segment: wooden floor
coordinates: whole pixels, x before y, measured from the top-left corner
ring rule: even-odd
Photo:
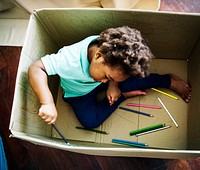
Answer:
[[[183,160],[150,159],[148,158],[135,158],[113,157],[93,156],[74,153],[59,150],[46,147],[39,146],[17,139],[9,138],[10,133],[8,128],[9,124],[10,117],[13,98],[16,75],[18,65],[21,51],[21,47],[4,47],[0,46],[0,115],[0,133],[3,139],[4,147],[9,168],[9,169],[14,170],[37,170],[35,169],[44,170],[52,170],[56,169],[61,170],[98,170],[103,169],[108,170],[112,169],[119,170],[166,170],[166,169],[173,170],[196,170],[200,169],[200,158]],[[160,11],[166,11],[193,12],[200,13],[200,0],[162,0]]]

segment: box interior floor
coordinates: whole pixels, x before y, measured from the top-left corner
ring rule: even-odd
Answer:
[[[98,129],[105,131],[109,133],[108,135],[97,133],[91,132],[87,132],[76,128],[76,126],[81,127],[81,126],[72,110],[70,106],[63,101],[62,97],[63,93],[60,87],[56,105],[59,114],[58,118],[56,122],[57,127],[59,128],[68,139],[83,141],[100,143],[111,144],[112,138],[123,139],[132,141],[136,141],[148,144],[152,148],[179,149],[186,149],[187,139],[187,114],[188,106],[179,96],[179,100],[176,100],[149,89],[147,91],[149,95],[128,99],[119,105],[125,107],[132,109],[152,114],[155,117],[149,117],[117,109]],[[179,60],[157,59],[153,61],[151,68],[153,73],[159,73],[163,74],[172,72],[187,81],[187,61]],[[141,137],[131,136],[129,134],[129,132],[138,129],[158,124],[160,123],[164,123],[171,126],[171,128],[161,131],[140,136]],[[137,103],[153,105],[162,106],[157,99],[158,97],[161,99],[175,119],[180,127],[177,128],[171,120],[163,108],[161,109],[151,109],[126,106],[127,103]],[[166,89],[162,89],[162,90],[174,95],[174,96],[178,96],[176,94],[171,91]],[[59,135],[53,129],[53,137],[59,137]]]
[[[186,104],[181,98],[171,91],[166,89],[161,89],[176,96],[180,99],[175,100],[149,89],[147,90],[148,94],[145,96],[136,97],[125,101],[120,106],[125,106],[129,102],[153,105],[159,105],[158,96],[162,100],[180,127],[176,128],[164,109],[130,108],[153,114],[155,117],[148,117],[117,109],[98,129],[109,132],[109,135],[105,135],[76,129],[76,126],[81,126],[77,120],[69,105],[63,102],[61,97],[62,91],[59,86],[59,80],[57,76],[53,76],[49,78],[49,85],[54,96],[59,115],[56,124],[65,137],[71,140],[71,143],[82,143],[79,145],[98,146],[106,146],[110,148],[124,147],[111,143],[112,138],[123,139],[147,143],[150,148],[155,148],[172,149],[200,150],[200,107],[199,103],[200,99],[200,92],[199,88],[200,80],[200,59],[199,55],[200,51],[200,44],[199,40],[200,30],[200,16],[196,14],[163,13],[159,12],[126,10],[96,9],[45,9],[36,11],[31,16],[20,60],[17,77],[12,111],[10,123],[10,129],[13,135],[26,140],[30,139],[32,142],[41,143],[45,142],[54,147],[61,142],[57,133],[53,130],[51,126],[44,123],[37,114],[40,106],[39,102],[28,81],[28,67],[35,61],[47,54],[56,53],[61,47],[77,42],[90,35],[96,35],[107,28],[126,25],[140,30],[146,40],[148,39],[150,48],[156,57],[152,62],[150,72],[163,74],[168,73],[173,73],[179,76],[184,80],[189,82],[192,87],[192,98],[190,103]],[[138,137],[128,135],[130,131],[159,123],[164,123],[172,128]]]

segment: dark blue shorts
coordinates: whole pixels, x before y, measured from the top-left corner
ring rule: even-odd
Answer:
[[[84,127],[89,128],[95,128],[101,125],[114,111],[119,105],[119,104],[125,100],[125,97],[122,95],[111,107],[108,100],[106,96],[102,100],[98,101],[97,99],[97,95],[102,91],[103,91],[107,90],[108,84],[109,83],[102,83],[92,91],[86,95],[77,97],[63,98],[66,102],[70,104],[77,117],[79,121]],[[171,83],[171,79],[169,75],[167,74],[163,75],[155,74],[151,74],[145,78],[141,78],[131,77],[124,81],[119,83],[119,87],[122,93],[125,92],[136,90],[143,90],[151,88],[159,88],[157,87],[166,88],[170,88]]]

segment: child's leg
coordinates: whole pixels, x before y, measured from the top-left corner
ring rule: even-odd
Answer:
[[[91,128],[95,128],[102,124],[112,113],[119,105],[119,104],[125,100],[125,97],[122,95],[111,107],[107,99],[107,97],[101,101],[97,102],[96,97],[100,90],[107,88],[106,84],[101,84],[101,85],[86,95],[80,97],[76,97],[64,99],[66,101],[71,105],[79,121],[84,127]],[[135,77],[130,78],[119,84],[119,88],[120,88],[122,92],[137,90],[141,90],[153,87],[164,87],[168,88],[170,85],[170,79],[169,75],[166,75],[162,76],[157,74],[149,74],[151,75],[147,77],[142,79],[134,78]]]
[[[108,84],[106,84],[102,83],[99,87],[95,88],[94,90],[87,94],[83,96],[78,97],[64,98],[64,101],[68,102],[71,106],[76,115],[76,116],[81,124],[85,127],[88,128],[95,128],[101,125],[110,115],[125,98],[126,97],[123,97],[116,102],[114,103],[114,107],[112,107],[111,108],[106,96],[103,100],[99,101],[97,101],[97,95],[99,92],[107,89]]]
[[[144,78],[140,78],[132,77],[129,78],[123,82],[119,83],[119,87],[122,92],[127,92],[135,90],[142,90],[152,88],[159,88],[157,87],[166,88],[170,88],[171,83],[171,79],[169,74],[161,75],[152,73],[148,76]]]
[[[136,95],[130,91],[137,90],[142,90],[154,87],[155,88],[161,87],[170,89],[175,92],[182,97],[183,100],[187,103],[190,101],[191,97],[191,87],[184,81],[175,75],[173,74],[157,75],[159,74],[150,74],[149,76],[143,79],[138,80],[137,78],[130,78],[120,84],[120,88],[123,93],[126,97],[133,97]],[[134,88],[134,89],[131,88],[135,87]]]

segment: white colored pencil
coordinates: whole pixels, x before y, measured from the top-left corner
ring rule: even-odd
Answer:
[[[136,137],[147,134],[159,131],[170,128],[172,126],[165,126],[163,127],[149,131],[141,133],[136,134]]]
[[[159,101],[167,113],[168,115],[171,119],[177,128],[178,128],[178,125],[168,110],[164,104],[161,100],[162,99],[158,98]]]

